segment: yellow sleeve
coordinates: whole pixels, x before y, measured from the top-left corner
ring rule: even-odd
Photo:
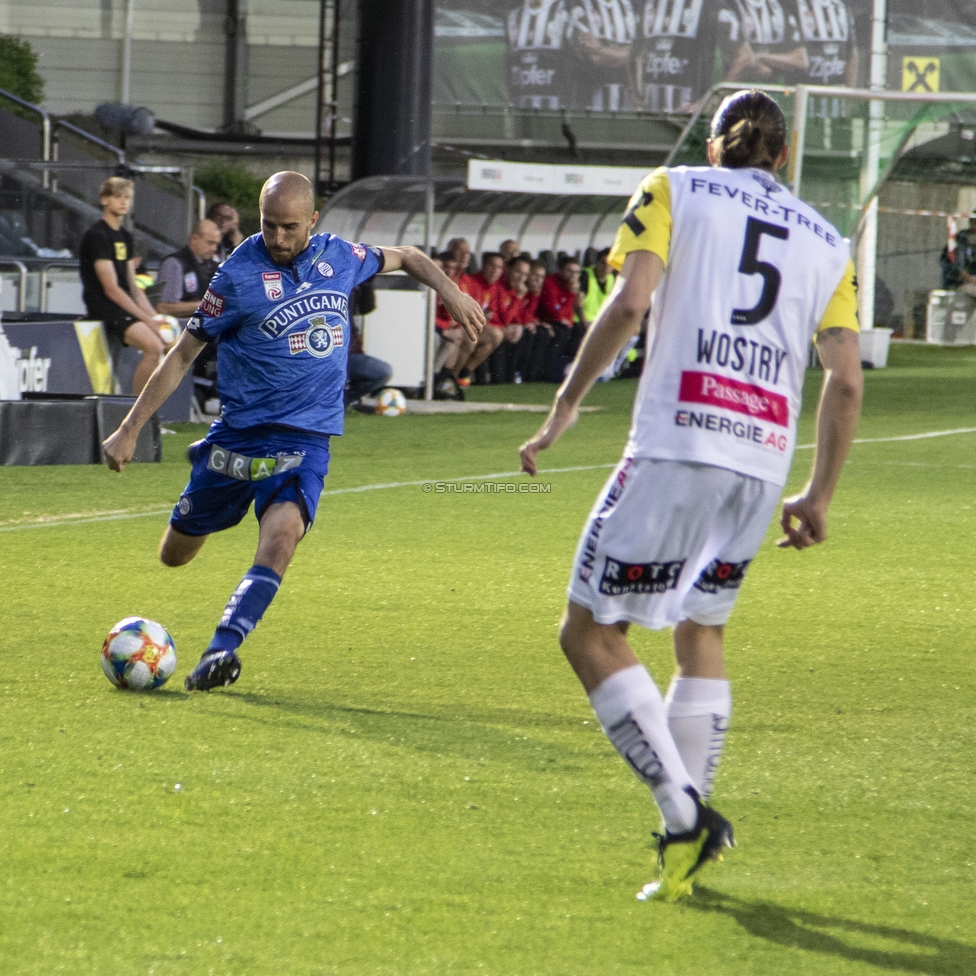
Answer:
[[[857,314],[857,286],[853,262],[849,259],[841,280],[836,289],[817,328],[817,333],[829,328],[847,328],[856,332],[860,332]]]
[[[646,176],[630,200],[608,258],[610,265],[619,271],[622,267],[627,254],[634,251],[650,251],[658,255],[667,266],[672,225],[670,210],[670,185],[667,168],[660,167]]]

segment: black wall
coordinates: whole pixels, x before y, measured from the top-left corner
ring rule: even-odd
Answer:
[[[433,63],[433,0],[360,0],[358,78],[352,157],[352,180],[374,175],[427,175],[430,167],[431,100]]]

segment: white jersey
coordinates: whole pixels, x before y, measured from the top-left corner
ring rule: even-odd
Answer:
[[[620,269],[628,252],[649,249],[665,261],[665,272],[654,295],[648,327],[647,360],[636,398],[626,456],[679,460],[714,465],[780,485],[786,482],[795,443],[804,371],[811,339],[817,330],[836,326],[857,330],[854,273],[846,240],[818,213],[794,197],[764,169],[680,168],[657,170],[647,176],[632,198],[610,255],[610,264]]]

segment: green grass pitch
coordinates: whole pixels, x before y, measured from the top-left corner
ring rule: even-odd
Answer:
[[[300,548],[277,599],[244,648],[242,680],[227,690],[189,696],[181,687],[255,549],[255,520],[210,539],[193,565],[172,571],[156,561],[157,541],[188,472],[182,451],[203,429],[186,424],[164,439],[165,461],[113,474],[99,467],[0,468],[0,972],[6,976],[414,974],[740,976],[902,973],[955,976],[976,974],[974,771],[976,603],[976,433],[893,441],[891,437],[976,427],[976,352],[898,346],[887,369],[867,373],[863,421],[832,510],[831,539],[804,553],[778,551],[772,526],[726,633],[736,709],[713,801],[734,823],[740,846],[704,873],[693,898],[674,906],[638,903],[634,893],[654,876],[653,803],[604,738],[555,642],[570,560],[584,517],[624,442],[634,383],[599,385],[587,402],[599,405],[543,459],[544,474],[547,494],[426,493],[420,484],[351,493],[353,487],[515,472],[518,448],[541,418],[523,413],[396,418],[350,416],[346,437],[338,439],[316,526]],[[130,613],[157,618],[175,635],[179,660],[175,679],[151,695],[116,691],[102,675],[97,654],[108,627]],[[637,631],[634,642],[661,686],[672,670],[668,636]],[[472,390],[474,397],[549,402],[551,386]],[[808,375],[800,444],[810,444],[819,371]],[[812,452],[799,450],[790,488],[804,481]]]

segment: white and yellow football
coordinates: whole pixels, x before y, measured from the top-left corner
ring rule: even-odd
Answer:
[[[381,391],[376,400],[375,412],[380,415],[384,416],[393,417],[402,415],[406,410],[406,399],[400,390],[393,388],[386,388]]]

